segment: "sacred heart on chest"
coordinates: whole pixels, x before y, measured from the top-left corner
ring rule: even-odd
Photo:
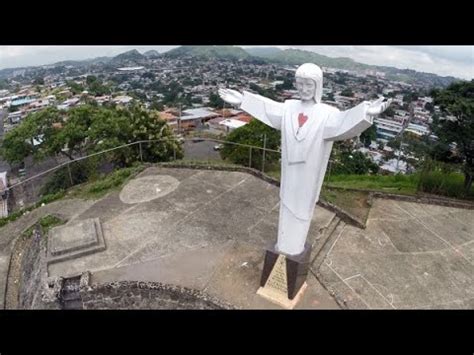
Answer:
[[[300,113],[298,117],[299,128],[300,127],[302,127],[304,125],[308,118],[308,116],[307,116],[302,113]]]

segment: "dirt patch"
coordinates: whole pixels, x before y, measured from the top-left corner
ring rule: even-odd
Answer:
[[[354,216],[364,223],[365,223],[371,207],[369,200],[369,192],[359,191],[351,191],[339,189],[331,189],[326,187],[322,189],[321,194],[322,199],[336,206]]]

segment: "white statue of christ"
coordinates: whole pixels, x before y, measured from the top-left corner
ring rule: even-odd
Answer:
[[[276,102],[262,96],[245,91],[241,95],[238,91],[227,89],[219,89],[219,95],[224,101],[237,106],[265,124],[281,131],[281,152],[280,213],[276,249],[279,253],[290,255],[299,255],[304,251],[305,243],[316,203],[318,200],[332,147],[334,141],[356,137],[372,125],[373,117],[381,113],[389,106],[391,101],[384,101],[383,97],[373,102],[366,101],[344,112],[321,102],[323,82],[323,71],[315,64],[307,63],[300,66],[296,72],[296,84],[301,100],[287,100],[283,103]]]

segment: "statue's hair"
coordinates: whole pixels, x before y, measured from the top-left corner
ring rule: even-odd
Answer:
[[[316,103],[320,103],[322,98],[323,78],[323,73],[320,67],[315,64],[311,63],[305,63],[300,66],[297,70],[295,76],[301,78],[307,78],[311,79],[315,81],[316,87],[314,98]]]

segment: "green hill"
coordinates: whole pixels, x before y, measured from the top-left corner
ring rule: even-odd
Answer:
[[[271,58],[271,57],[276,55],[283,51],[282,49],[275,47],[255,47],[251,48],[247,48],[244,50],[252,56],[267,58]]]
[[[115,62],[116,63],[124,61],[138,61],[146,59],[146,57],[139,52],[137,52],[139,51],[135,49],[120,54],[112,58],[111,62]]]
[[[209,59],[213,58],[224,59],[244,59],[250,57],[249,53],[248,53],[243,49],[239,47],[231,46],[182,46],[177,48],[176,48],[169,51],[164,54],[165,56],[170,58],[185,57],[190,57],[205,58]]]
[[[252,51],[254,55],[271,62],[289,65],[300,65],[307,62],[314,63],[320,66],[346,70],[357,71],[371,70],[385,73],[388,79],[393,80],[410,83],[420,83],[429,86],[440,86],[444,87],[455,81],[460,80],[451,76],[444,77],[429,73],[420,72],[409,69],[400,69],[392,67],[370,65],[357,62],[349,58],[340,57],[334,58],[319,54],[314,52],[297,49],[288,49],[277,51],[260,51]],[[251,50],[250,47],[247,51]]]
[[[143,53],[144,56],[148,58],[156,58],[160,56],[159,52],[158,52],[155,50],[150,50],[148,51]]]
[[[292,65],[300,65],[309,62],[314,63],[320,66],[323,66],[349,70],[356,70],[371,69],[370,65],[358,63],[349,58],[333,58],[313,52],[297,49],[285,49],[287,50],[273,51],[267,51],[268,54],[258,55],[258,50],[256,55],[260,56],[271,61],[283,64]]]

